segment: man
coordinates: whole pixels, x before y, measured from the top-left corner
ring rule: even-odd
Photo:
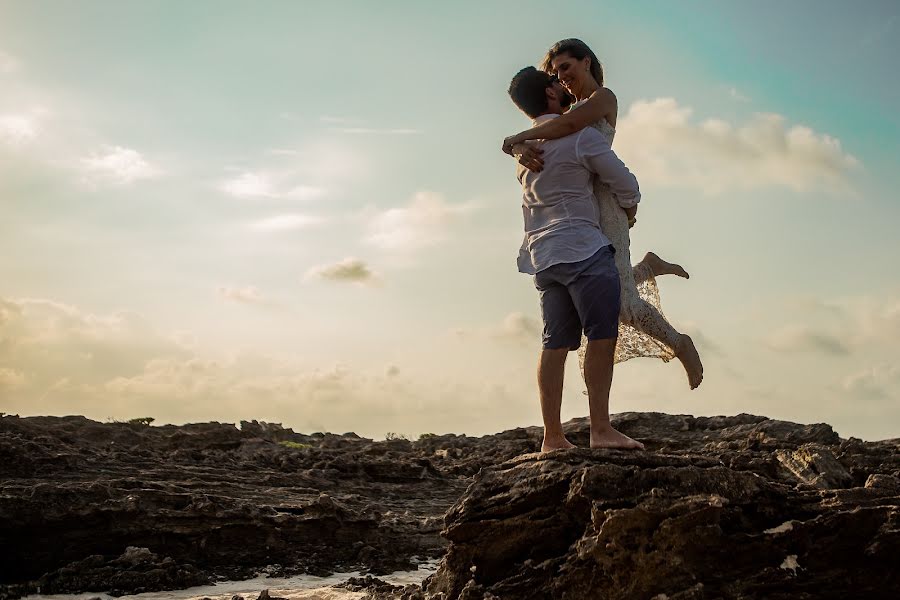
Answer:
[[[518,262],[520,272],[534,275],[535,285],[539,292],[543,324],[543,347],[538,364],[538,383],[544,426],[542,452],[575,447],[564,437],[560,417],[565,362],[569,351],[579,349],[582,330],[588,339],[584,367],[590,410],[590,447],[642,449],[644,445],[613,429],[609,417],[609,400],[620,307],[620,283],[613,256],[615,250],[600,228],[598,206],[593,196],[592,176],[596,175],[607,184],[621,206],[633,215],[640,198],[637,180],[611,149],[605,138],[595,129],[589,127],[568,137],[541,142],[543,169],[535,173],[519,164],[517,175],[523,187],[523,205],[525,235]],[[555,78],[531,66],[521,70],[511,81],[509,93],[514,103],[538,124],[561,115],[568,104],[568,94]]]

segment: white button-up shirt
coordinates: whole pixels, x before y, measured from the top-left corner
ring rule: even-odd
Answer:
[[[639,186],[635,177],[613,151],[605,137],[591,126],[563,138],[542,141],[544,166],[542,172],[534,173],[518,164],[517,175],[523,187],[523,208],[525,236],[518,258],[519,272],[532,274],[559,263],[572,263],[587,259],[610,242],[599,227],[599,207],[593,193],[593,179],[595,175],[608,186],[622,208],[634,207],[640,200]],[[535,126],[559,115],[547,114],[534,119]]]

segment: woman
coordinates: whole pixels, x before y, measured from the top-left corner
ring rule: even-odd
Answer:
[[[620,207],[607,188],[601,182],[595,182],[594,193],[600,207],[600,226],[616,249],[615,258],[621,281],[621,303],[620,322],[615,361],[620,362],[639,356],[659,357],[666,362],[676,356],[685,368],[691,389],[695,389],[702,382],[703,370],[700,358],[690,337],[675,330],[660,312],[655,276],[673,274],[687,278],[688,274],[680,266],[666,262],[650,252],[633,268],[630,263],[630,244],[629,229],[635,222],[634,208],[629,214]],[[576,39],[566,39],[555,44],[548,52],[541,65],[543,70],[556,76],[568,92],[577,100],[566,114],[504,140],[503,150],[512,154],[514,146],[522,164],[534,170],[540,167],[539,151],[520,145],[530,140],[555,139],[577,132],[588,126],[596,127],[612,144],[617,116],[617,100],[612,91],[604,87],[602,67],[596,56],[584,42]],[[583,359],[585,346],[584,338],[578,355]]]

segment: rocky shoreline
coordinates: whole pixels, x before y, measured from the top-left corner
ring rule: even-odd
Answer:
[[[349,580],[344,587],[375,599],[632,599],[899,597],[900,585],[895,564],[900,545],[900,440],[873,442],[840,438],[827,424],[801,425],[750,415],[699,417],[653,413],[622,413],[613,420],[622,431],[648,444],[645,452],[577,450],[538,454],[542,429],[533,426],[482,437],[443,435],[376,441],[351,434],[301,434],[274,424],[252,422],[153,427],[136,423],[100,423],[81,417],[0,417],[0,600],[34,593],[108,592],[122,594],[180,588],[257,575],[323,574],[358,570],[375,576],[415,568],[417,560],[442,558],[439,570],[420,586],[392,586],[372,577]],[[571,441],[587,447],[587,420],[577,419],[565,424]]]

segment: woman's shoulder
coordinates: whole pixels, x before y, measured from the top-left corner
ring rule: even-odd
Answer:
[[[601,87],[590,96],[603,104],[612,108],[617,107],[617,98],[613,91],[606,87]]]

